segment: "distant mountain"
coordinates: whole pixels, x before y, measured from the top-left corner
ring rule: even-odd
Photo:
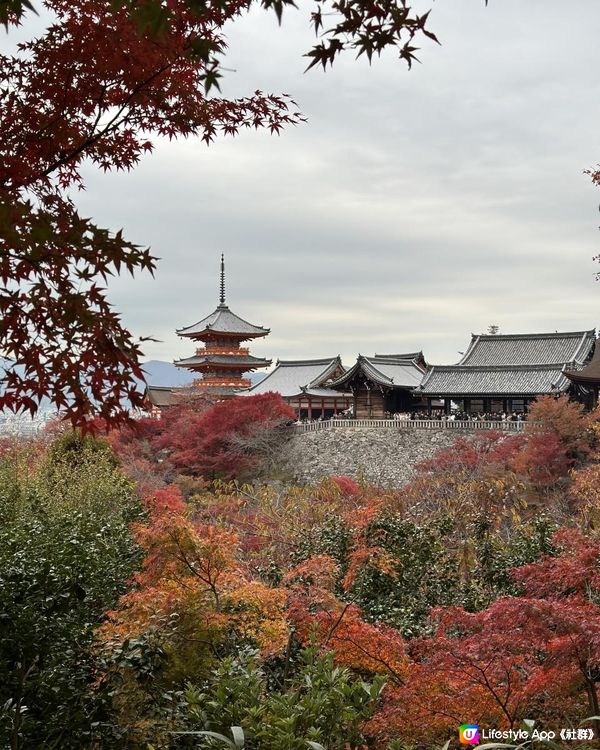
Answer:
[[[193,379],[193,374],[187,370],[177,367],[173,363],[157,360],[151,360],[142,364],[143,369],[146,374],[146,380],[149,385],[169,387],[176,387],[190,385]],[[251,373],[244,375],[251,380],[253,384],[261,381],[266,376],[262,373]]]
[[[157,360],[151,360],[142,364],[142,368],[146,375],[146,380],[149,385],[171,387],[190,385],[193,379],[193,375],[188,371],[177,367],[173,364],[169,362]]]

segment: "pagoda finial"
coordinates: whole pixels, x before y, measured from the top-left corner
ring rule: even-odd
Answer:
[[[225,270],[224,255],[222,252],[221,257],[220,284],[220,304],[223,305],[225,304]]]

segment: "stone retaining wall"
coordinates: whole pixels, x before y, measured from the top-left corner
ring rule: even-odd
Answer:
[[[299,482],[313,483],[319,481],[323,476],[340,475],[361,478],[383,487],[398,487],[406,483],[413,475],[415,465],[432,457],[439,449],[452,445],[463,433],[444,430],[400,430],[365,428],[333,429],[311,432],[291,437],[284,450],[283,461],[283,471]]]

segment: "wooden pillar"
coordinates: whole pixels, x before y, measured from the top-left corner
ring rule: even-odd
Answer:
[[[508,399],[504,398],[506,399],[503,399],[503,409],[504,413],[508,413],[509,409],[508,408]]]
[[[308,398],[308,420],[311,421],[312,419],[312,400],[310,396]]]
[[[372,412],[371,395],[371,391],[369,387],[367,387],[367,413],[369,420],[372,416]]]
[[[324,419],[325,415],[325,399],[323,398],[321,398],[321,418]]]
[[[444,402],[444,409],[445,413],[447,416],[451,414],[451,399],[445,397]]]
[[[466,398],[463,400],[464,406],[464,411],[468,414],[472,413],[471,412],[471,400]]]
[[[334,415],[337,415],[337,398],[334,397],[334,401],[333,406]]]

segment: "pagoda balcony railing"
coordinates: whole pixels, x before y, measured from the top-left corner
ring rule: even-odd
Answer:
[[[249,356],[249,348],[245,347],[234,348],[230,346],[215,346],[213,347],[205,347],[196,349],[196,356],[217,355],[245,356]]]
[[[193,387],[202,389],[203,388],[224,387],[247,388],[251,386],[253,382],[249,379],[243,378],[224,378],[203,378],[194,380]]]

